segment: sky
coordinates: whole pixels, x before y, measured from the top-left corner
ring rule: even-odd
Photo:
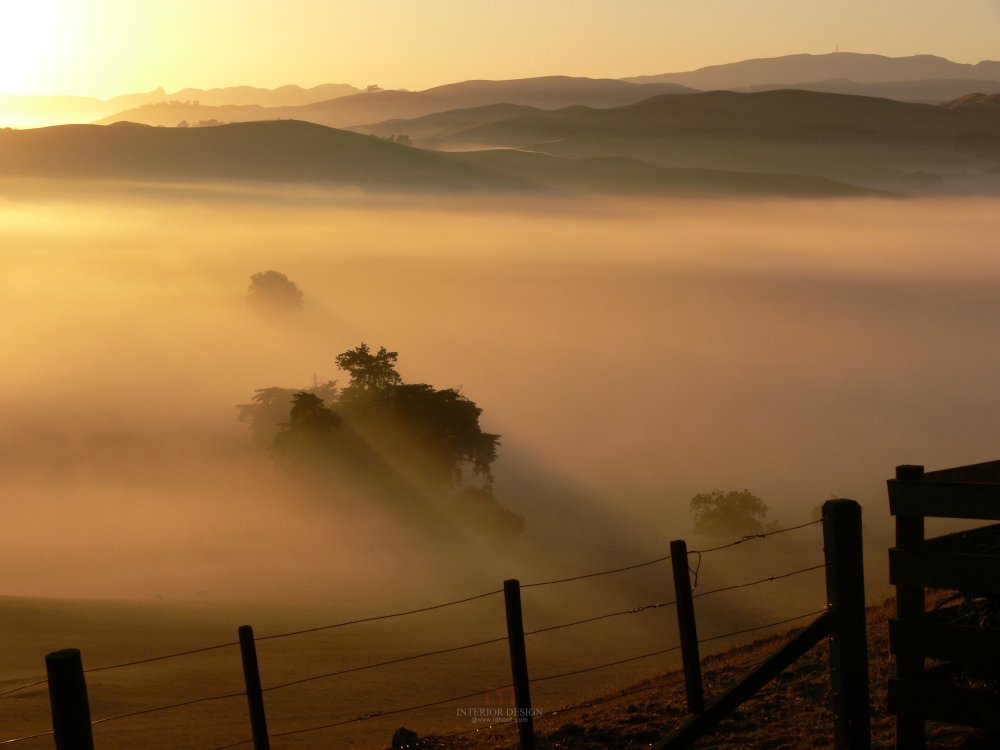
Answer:
[[[0,0],[0,93],[73,94],[105,98],[163,87],[169,92],[188,87],[315,85],[334,82],[418,90],[467,79],[504,79],[556,74],[612,78],[680,71],[745,59],[800,53],[820,54],[839,50],[890,55],[935,54],[963,63],[1000,58],[1000,0],[685,0],[432,0],[428,3],[393,0],[142,0]]]

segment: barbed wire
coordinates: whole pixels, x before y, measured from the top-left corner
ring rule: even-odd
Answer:
[[[598,621],[614,617],[630,614],[636,614],[645,611],[667,607],[676,604],[676,600],[666,602],[639,606],[631,609],[614,612],[592,617],[542,628],[530,631],[526,631],[522,634],[526,636],[534,635],[550,631]]]
[[[754,586],[787,578],[809,572],[824,569],[828,566],[824,563],[782,574],[769,576],[756,580],[739,584],[730,585],[693,594],[691,598],[698,598],[729,591],[748,588]]]
[[[397,618],[463,604],[503,593],[503,588],[472,596],[409,610],[257,637],[254,641],[266,641],[319,632],[359,624]],[[264,693],[312,681],[502,642],[506,636],[478,642],[441,649],[304,678],[264,688]],[[376,717],[407,712],[435,706],[479,695],[481,691],[428,703],[364,715],[343,721],[270,735],[274,737],[288,736],[332,728]],[[203,653],[239,645],[238,640],[125,662],[84,669],[86,674],[140,665]],[[734,547],[756,539],[760,539],[808,527],[823,522],[819,519],[794,526],[746,536],[727,544],[688,552],[698,556],[697,566],[691,570],[696,588],[703,555]],[[674,600],[613,612],[525,632],[528,636],[674,605]],[[520,588],[531,588],[559,584],[639,569],[670,560],[672,556],[668,555],[637,564],[569,577],[523,584]],[[204,697],[98,719],[90,723],[97,724],[207,702],[245,696],[245,691]],[[681,649],[679,645],[669,648],[579,669],[532,679],[532,683],[572,676],[673,652]],[[697,593],[696,598],[754,586],[825,568],[825,563],[777,575]],[[820,614],[827,610],[820,610],[754,627],[700,639],[699,643],[729,638],[778,626]],[[0,691],[1,697],[46,684],[47,678]],[[0,741],[0,746],[53,735],[52,730],[38,734]],[[562,712],[610,701],[629,694],[620,695],[563,708]],[[247,740],[215,750],[225,750],[253,742]],[[636,692],[655,689],[651,687]]]
[[[239,645],[239,641],[232,641],[163,655],[109,665],[87,668],[83,670],[86,674],[134,666],[217,650]],[[0,697],[8,695],[47,683],[48,679],[42,679],[0,692]]]
[[[332,624],[288,632],[254,637],[255,641],[272,640],[371,622],[406,616],[462,604],[502,593],[503,588],[460,599],[401,612],[356,619]],[[238,640],[143,659],[89,668],[84,670],[85,674],[134,666],[186,656],[240,645]],[[0,692],[0,697],[48,683],[46,679],[42,679]]]
[[[55,731],[50,730],[42,733],[31,735],[0,741],[0,745],[12,744],[53,735]]]
[[[546,681],[580,674],[619,665],[676,651],[680,649],[681,645],[679,644],[668,648],[652,652],[593,666],[567,672],[536,678],[530,678],[529,682],[533,683]]]
[[[498,589],[480,594],[439,604],[393,613],[356,619],[337,623],[281,633],[255,637],[255,641],[267,641],[334,629],[359,624],[407,616],[440,609],[474,601],[503,593],[504,589]]]
[[[262,692],[272,691],[311,681],[370,669],[418,659],[430,656],[454,652],[505,641],[508,637],[504,636],[499,638],[407,656],[381,662],[305,678],[264,688]],[[92,725],[188,706],[200,703],[245,696],[245,690],[231,693],[209,696],[131,712],[93,720]]]
[[[766,629],[780,625],[786,624],[828,612],[828,608],[824,608],[800,615],[762,625],[700,639],[699,644],[741,635]]]
[[[34,687],[45,684],[49,681],[46,679],[41,679],[39,680],[25,684],[0,692],[0,697],[1,697],[18,692]]]
[[[456,652],[507,641],[508,637],[505,636],[460,646],[446,648],[393,659],[357,667],[350,668],[300,679],[263,688],[262,692],[272,691],[308,682],[376,668],[443,654]]]
[[[794,531],[814,525],[822,523],[823,519],[821,518],[798,525],[755,534],[746,535],[732,542],[714,547],[697,550],[690,550],[689,554],[695,553],[704,554],[715,552],[740,545],[753,540],[767,538],[779,534]]]
[[[99,718],[91,721],[91,725],[95,725],[142,715],[201,703],[246,696],[246,691],[239,691],[230,693],[193,699],[168,705],[139,710],[128,713]]]
[[[564,583],[633,570],[649,566],[672,559],[670,555],[666,555],[649,561],[623,567],[580,575],[564,578],[530,583],[526,584],[521,584],[520,588],[522,589],[538,587]]]
[[[255,637],[255,641],[273,640],[329,630],[354,625],[412,615],[458,605],[503,593],[503,588],[460,599],[405,611],[362,618],[292,631]],[[85,673],[90,673],[129,667],[198,654],[239,645],[238,640],[131,661],[84,669]],[[672,556],[666,555],[652,560],[622,567],[563,578],[522,584],[522,589],[553,585],[635,570],[670,560]],[[798,525],[746,536],[727,544],[699,550],[690,550],[689,554],[699,554],[699,568],[701,555],[733,547],[755,539],[760,539],[822,523],[822,518]],[[48,683],[46,679],[41,679],[0,692],[2,697]],[[696,568],[692,572],[695,577],[694,588],[698,582],[698,572]]]

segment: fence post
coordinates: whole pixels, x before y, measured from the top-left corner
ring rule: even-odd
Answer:
[[[830,640],[830,661],[835,723],[835,747],[839,750],[869,750],[871,746],[871,730],[862,539],[861,508],[857,501],[842,499],[826,501],[822,507],[827,589],[827,601],[835,616],[833,631]]]
[[[896,719],[896,746],[902,750],[922,750],[926,745],[925,721],[918,713],[910,714],[897,714]],[[901,550],[918,550],[922,547],[925,536],[925,520],[923,516],[895,515],[895,547]],[[898,619],[915,622],[923,618],[926,605],[925,589],[921,586],[904,586],[896,585],[896,607]],[[923,655],[917,651],[909,649],[894,656],[896,679],[917,681],[923,678],[925,664]],[[924,477],[924,467],[920,465],[901,465],[896,467],[895,476],[896,481],[922,481]]]
[[[702,714],[705,709],[698,640],[691,585],[686,542],[682,540],[670,541],[670,548],[678,625],[686,687],[688,709],[691,714]]]
[[[57,750],[94,750],[88,695],[82,664],[81,652],[77,649],[65,649],[50,653],[45,658],[52,717],[53,735]]]
[[[504,581],[504,591],[509,647],[515,695],[515,719],[518,723],[521,750],[535,750],[535,745],[526,652],[525,646],[519,581],[514,579]]]
[[[240,646],[245,683],[249,709],[254,750],[269,750],[269,739],[253,631],[251,625],[243,625],[238,628]]]

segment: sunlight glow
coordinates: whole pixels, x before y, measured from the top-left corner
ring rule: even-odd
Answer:
[[[0,93],[29,93],[35,87],[39,68],[51,66],[52,58],[58,56],[60,37],[59,0],[33,0],[29,2],[20,2],[16,0],[0,0]]]

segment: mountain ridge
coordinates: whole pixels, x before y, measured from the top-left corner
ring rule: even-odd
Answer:
[[[691,71],[627,77],[621,80],[636,83],[676,83],[705,91],[720,89],[741,89],[754,86],[784,86],[841,79],[870,84],[906,81],[964,79],[1000,81],[1000,62],[984,61],[974,64],[957,63],[934,55],[917,55],[900,57],[848,52],[834,52],[820,55],[798,54],[767,58],[756,58],[730,63],[707,66]]]

